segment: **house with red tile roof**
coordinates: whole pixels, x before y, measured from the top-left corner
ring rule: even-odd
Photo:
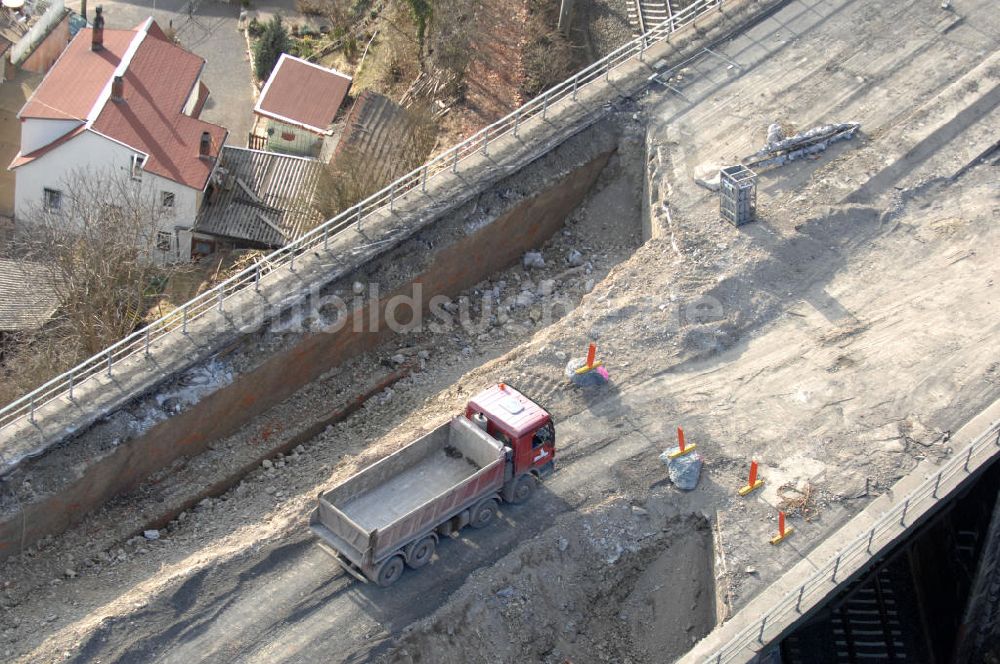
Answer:
[[[326,68],[283,52],[263,88],[254,112],[266,122],[267,150],[305,156],[319,156],[325,138],[333,133],[330,126],[333,122],[351,87],[352,78],[333,69]]]
[[[156,241],[159,261],[186,260],[190,257],[191,230],[229,132],[224,128],[198,119],[209,93],[200,78],[206,61],[171,42],[151,17],[132,30],[104,29],[101,15],[94,18],[94,27],[80,30],[18,114],[21,124],[21,147],[9,167],[15,172],[15,222],[37,209],[57,211],[62,204],[62,192],[67,183],[78,177],[125,177],[147,190],[163,211]]]

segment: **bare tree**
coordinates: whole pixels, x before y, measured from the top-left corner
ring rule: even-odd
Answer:
[[[47,206],[19,212],[13,248],[19,258],[44,265],[50,276],[61,304],[58,316],[44,335],[60,347],[59,354],[81,359],[97,352],[131,332],[142,323],[148,308],[161,288],[166,272],[165,263],[172,254],[173,233],[162,235],[161,230],[173,228],[172,206],[164,206],[151,185],[117,173],[78,171],[62,182],[57,201],[49,200]]]

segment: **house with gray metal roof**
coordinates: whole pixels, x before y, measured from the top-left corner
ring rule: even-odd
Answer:
[[[206,255],[225,247],[256,248],[266,249],[284,246],[319,224],[322,218],[314,205],[314,194],[323,164],[317,160],[271,152],[228,146],[223,147],[219,164],[202,204],[193,229],[192,255]]]

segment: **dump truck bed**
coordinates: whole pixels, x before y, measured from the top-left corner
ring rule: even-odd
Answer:
[[[428,455],[403,472],[389,478],[382,484],[342,504],[340,508],[349,518],[365,530],[383,529],[427,502],[461,483],[479,471],[481,467],[453,447],[430,449]]]
[[[311,519],[312,530],[340,557],[345,558],[367,575],[372,574],[377,563],[414,539],[425,534],[448,519],[499,489],[503,482],[505,457],[503,445],[464,417],[456,417],[393,454],[366,468],[319,497],[319,504]]]

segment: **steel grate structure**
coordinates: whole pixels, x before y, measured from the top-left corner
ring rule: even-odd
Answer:
[[[723,168],[720,172],[720,213],[723,218],[737,227],[754,221],[756,217],[756,174],[750,169],[742,165]]]

